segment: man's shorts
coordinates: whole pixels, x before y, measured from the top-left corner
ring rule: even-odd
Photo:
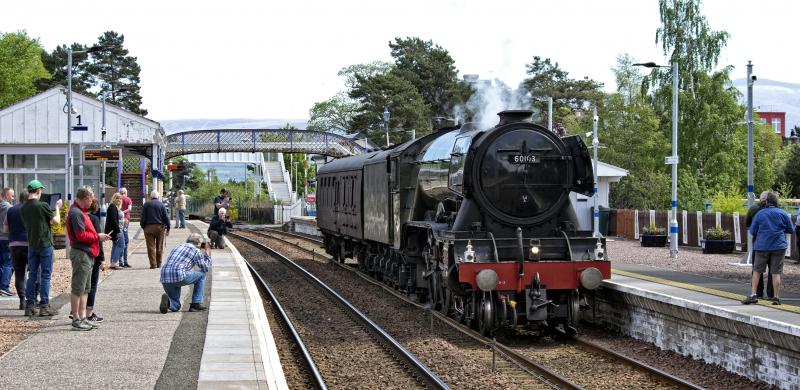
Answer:
[[[72,268],[71,293],[78,295],[82,295],[89,292],[91,288],[91,276],[93,264],[93,260],[90,255],[81,250],[70,248],[70,257]]]
[[[767,265],[769,266],[770,272],[774,275],[778,275],[782,274],[784,258],[786,251],[784,248],[783,250],[769,251],[754,251],[753,271],[756,272],[762,273],[766,272]]]

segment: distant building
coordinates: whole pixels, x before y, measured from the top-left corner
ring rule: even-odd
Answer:
[[[757,114],[761,120],[761,122],[771,127],[775,133],[780,135],[783,138],[789,137],[786,131],[786,112],[757,112]]]

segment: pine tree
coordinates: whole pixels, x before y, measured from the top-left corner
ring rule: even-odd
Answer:
[[[125,37],[113,31],[107,31],[100,36],[96,45],[105,49],[92,53],[92,62],[88,69],[94,78],[94,84],[100,87],[101,91],[98,96],[105,90],[108,94],[108,101],[132,112],[142,115],[147,115],[148,110],[141,108],[142,98],[140,94],[140,81],[139,74],[141,69],[137,62],[137,58],[129,55],[129,51],[123,47]]]
[[[50,53],[43,51],[41,57],[42,62],[46,70],[52,77],[48,79],[41,79],[37,81],[36,86],[38,91],[44,91],[56,86],[67,86],[67,45],[63,44],[57,47]],[[71,46],[73,52],[79,52],[73,54],[72,87],[73,91],[86,94],[90,94],[89,90],[93,85],[93,78],[88,69],[90,63],[88,53],[79,53],[86,51],[87,47],[79,43],[73,43]]]

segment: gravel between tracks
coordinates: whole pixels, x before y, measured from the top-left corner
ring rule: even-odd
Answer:
[[[402,389],[419,388],[420,386],[393,357],[376,343],[368,332],[347,317],[339,306],[326,296],[303,277],[278,261],[267,257],[263,252],[240,240],[232,239],[242,255],[249,260],[267,282],[287,312],[309,350],[329,388],[366,389]]]
[[[287,328],[280,318],[279,314],[267,300],[269,299],[265,295],[264,302],[264,306],[269,324],[275,340],[283,372],[290,389],[294,389],[303,390],[313,387],[306,368],[303,364],[303,358],[300,350],[291,338]],[[237,249],[242,247],[237,245]]]
[[[677,259],[670,259],[668,247],[661,248],[641,247],[638,241],[614,237],[607,241],[609,258],[614,262],[644,265],[705,276],[749,283],[751,272],[750,267],[733,266],[728,263],[738,263],[742,253],[728,254],[704,254],[699,250],[681,248],[680,253]],[[782,288],[786,291],[800,293],[800,264],[790,259],[785,259],[784,264],[782,282]]]
[[[584,324],[581,328],[581,333],[588,339],[667,372],[709,389],[769,389],[776,388],[762,382],[754,382],[744,377],[731,373],[716,365],[710,364],[668,351],[661,350],[652,344],[633,339],[623,335],[592,327]],[[637,241],[614,239],[616,241],[609,241],[610,253],[616,259],[637,264],[646,264],[656,266],[662,266],[670,260],[668,248],[642,248]],[[681,254],[681,261],[672,265],[678,270],[689,272],[702,269],[711,272],[708,276],[722,277],[713,273],[715,267],[720,269],[731,268],[736,272],[741,268],[728,266],[728,262],[738,261],[738,257],[730,255],[703,255],[700,251],[684,250]],[[800,268],[789,260],[784,269],[791,267],[797,272]],[[642,388],[639,386],[626,384],[621,388]],[[300,244],[308,248],[315,245],[306,241]],[[300,239],[288,238],[293,242],[300,242]],[[687,269],[678,269],[678,265]],[[683,260],[689,260],[685,264]]]
[[[520,371],[508,366],[508,363],[498,357],[498,367],[504,368],[495,373],[491,369],[491,354],[486,347],[481,346],[467,337],[440,324],[435,323],[435,332],[431,333],[429,315],[355,275],[327,262],[311,260],[306,252],[276,240],[271,240],[261,236],[245,233],[243,234],[263,242],[291,258],[349,300],[420,359],[451,387],[459,389],[523,389],[550,388]],[[293,243],[299,240],[290,239]]]

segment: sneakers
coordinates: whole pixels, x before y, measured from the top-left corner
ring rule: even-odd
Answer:
[[[162,314],[166,314],[169,308],[169,299],[167,295],[168,294],[162,294],[161,300],[160,304],[159,309]]]
[[[756,295],[750,295],[743,300],[741,302],[746,305],[749,304],[757,303],[758,301],[758,299]]]
[[[39,316],[43,317],[48,316],[53,316],[58,314],[58,310],[51,308],[49,304],[41,304],[40,307],[39,312]]]
[[[781,305],[781,301],[779,297],[775,297],[771,299],[772,303],[772,305]]]
[[[120,267],[127,268],[132,268],[129,264],[125,264]]]
[[[19,309],[20,310],[24,310],[26,306],[25,302],[25,298],[20,298]]]
[[[104,320],[104,318],[99,316],[95,313],[93,312],[91,316],[89,316],[88,320],[91,322],[98,323],[98,324],[103,322]]]
[[[15,294],[11,293],[8,289],[0,289],[0,295],[5,296],[12,296]]]
[[[72,322],[72,326],[73,330],[82,331],[88,331],[94,329],[94,327],[90,324],[84,320],[73,320]]]
[[[92,329],[96,329],[100,327],[96,322],[91,321],[88,319],[82,319],[81,321],[85,324],[89,325]]]
[[[38,311],[37,307],[33,304],[26,304],[24,316],[34,317],[38,315]]]
[[[207,307],[206,307],[199,303],[192,303],[190,306],[189,311],[192,312],[199,312],[207,310]]]

